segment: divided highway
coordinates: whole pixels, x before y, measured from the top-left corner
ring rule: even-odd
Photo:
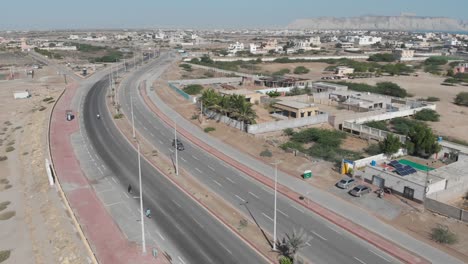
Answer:
[[[302,230],[306,233],[309,243],[299,252],[314,263],[399,263],[395,259],[371,245],[355,237],[292,201],[282,195],[278,195],[278,237],[282,237],[287,233]],[[245,214],[249,219],[257,222],[260,227],[272,234],[273,230],[273,194],[271,190],[221,161],[188,142],[182,138],[186,150],[179,152],[179,165],[192,174],[201,182]],[[152,78],[158,77],[173,60],[169,54],[163,52],[160,58],[137,71],[122,82],[119,92],[120,103],[125,114],[130,117],[130,100],[133,99],[135,123],[137,130],[164,154],[170,156],[174,155],[171,145],[174,131],[154,115],[146,106],[137,90],[140,81]]]
[[[209,214],[188,196],[181,191],[142,158],[142,175],[144,206],[152,210],[152,218],[145,221],[154,221],[164,232],[165,237],[182,253],[186,263],[265,263],[266,261],[235,235]],[[122,184],[132,184],[135,193],[138,193],[138,171],[137,154],[135,150],[116,128],[105,104],[108,81],[106,76],[92,87],[85,99],[83,113],[86,132],[97,153]],[[97,112],[102,116],[99,120],[96,116]],[[139,221],[134,223],[139,226]]]

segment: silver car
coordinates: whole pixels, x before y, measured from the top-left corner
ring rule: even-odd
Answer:
[[[336,183],[336,186],[343,189],[347,189],[351,186],[356,183],[355,179],[348,177],[346,177],[340,180],[340,181]]]
[[[363,195],[371,192],[371,189],[368,187],[364,185],[359,185],[355,187],[348,193],[356,197],[361,197]]]

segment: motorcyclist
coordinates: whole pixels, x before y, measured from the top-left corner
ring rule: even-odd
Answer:
[[[151,218],[151,211],[148,207],[145,212],[146,217]]]
[[[97,114],[97,119],[101,118],[100,117],[100,114]]]

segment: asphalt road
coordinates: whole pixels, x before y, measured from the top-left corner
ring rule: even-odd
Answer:
[[[278,208],[277,213],[278,225],[277,234],[280,239],[287,233],[302,230],[306,235],[309,243],[299,252],[305,257],[315,263],[398,263],[395,259],[371,245],[359,239],[338,227],[330,223],[282,195],[278,195]],[[259,227],[272,234],[273,230],[273,194],[271,190],[214,157],[208,154],[181,138],[186,149],[179,152],[179,165],[188,171],[204,184],[246,215],[250,219],[258,223]],[[160,59],[142,68],[122,82],[119,93],[120,103],[125,114],[130,117],[130,100],[134,100],[134,115],[136,129],[141,133],[163,153],[169,156],[173,156],[173,149],[170,144],[174,136],[174,131],[161,121],[146,107],[136,89],[140,81],[154,74],[161,74],[167,65],[173,61],[168,54],[162,53]]]
[[[186,195],[182,192],[144,160],[142,158],[142,173],[144,208],[150,208],[152,212],[152,220],[163,230],[168,241],[177,247],[182,254],[187,263],[265,263],[265,260]],[[115,126],[105,104],[108,81],[106,76],[91,88],[85,99],[83,113],[86,132],[97,153],[122,184],[131,184],[135,193],[138,193],[138,170],[137,153],[120,133]],[[100,119],[95,118],[97,113],[101,115]]]

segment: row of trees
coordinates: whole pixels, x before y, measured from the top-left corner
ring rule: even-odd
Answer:
[[[241,129],[244,130],[244,124],[255,124],[255,120],[257,117],[256,112],[252,109],[253,105],[246,100],[245,96],[236,94],[232,95],[221,95],[212,89],[206,89],[202,94],[200,100],[204,108],[214,111],[220,114],[236,120],[241,122],[242,126]]]

